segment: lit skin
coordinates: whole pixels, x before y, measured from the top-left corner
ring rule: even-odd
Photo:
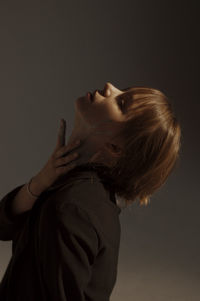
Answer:
[[[75,103],[75,118],[74,127],[67,143],[72,144],[75,140],[80,139],[82,142],[78,150],[79,156],[77,160],[77,165],[89,162],[101,162],[105,164],[112,165],[115,161],[111,162],[110,157],[106,151],[103,151],[105,144],[114,154],[119,155],[123,147],[123,142],[121,137],[116,137],[123,125],[126,116],[125,111],[125,107],[128,103],[129,88],[126,89],[126,92],[117,88],[108,81],[105,85],[104,90],[99,93],[97,90],[94,96],[94,101],[92,102],[84,96],[78,98]]]

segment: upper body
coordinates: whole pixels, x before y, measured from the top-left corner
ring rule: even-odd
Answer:
[[[1,284],[0,291],[0,300],[8,301],[13,300],[37,300],[75,301],[84,300],[108,301],[116,281],[118,256],[120,240],[120,229],[119,214],[121,210],[117,205],[113,189],[107,185],[108,181],[101,182],[99,175],[93,171],[83,170],[79,173],[76,169],[67,177],[68,181],[61,188],[43,192],[35,202],[31,209],[13,216],[10,207],[13,197],[23,185],[18,186],[5,196],[0,203],[0,240],[12,240],[12,256]],[[68,144],[79,138],[84,142],[79,150],[80,156],[79,165],[90,163],[102,163],[108,167],[115,162],[104,149],[105,146],[113,152],[118,154],[118,147],[112,143],[121,143],[121,139],[114,141],[118,135],[122,116],[113,98],[122,92],[108,83],[104,94],[108,96],[102,107],[104,97],[96,92],[93,104],[85,98],[77,98],[75,109],[75,123]],[[59,148],[64,144],[65,134],[63,127],[58,140]],[[91,183],[91,174],[94,178]]]
[[[73,171],[65,184],[58,189],[42,193],[30,210],[13,217],[10,213],[10,205],[14,196],[23,185],[18,186],[4,196],[0,203],[0,240],[12,240],[12,255],[0,287],[0,300],[8,301],[13,300],[48,300],[65,301],[78,300],[108,301],[117,279],[117,269],[120,241],[120,225],[119,216],[121,209],[116,202],[115,194],[107,189],[96,172],[92,170]]]

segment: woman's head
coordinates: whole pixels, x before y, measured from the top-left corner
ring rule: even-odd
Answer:
[[[97,154],[90,162],[103,163],[109,167],[109,173],[116,194],[121,197],[129,204],[138,199],[140,203],[147,205],[151,195],[160,187],[163,185],[167,178],[174,168],[178,158],[180,146],[181,129],[172,109],[172,105],[167,97],[159,90],[143,86],[137,87],[132,87],[121,90],[115,87],[111,83],[106,83],[103,91],[96,92],[94,101],[92,103],[88,100],[84,98],[79,98],[76,103],[79,116],[76,120],[83,133],[89,133],[90,140],[97,141],[92,145],[98,145]],[[90,134],[97,132],[94,136]]]
[[[79,97],[76,101],[76,105],[75,118],[76,116],[75,128],[78,128],[78,132],[82,131],[82,137],[89,137],[89,139],[94,139],[96,143],[102,146],[102,142],[105,143],[109,142],[113,140],[117,141],[119,147],[123,145],[119,134],[124,124],[125,118],[120,97],[124,92],[110,83],[106,83],[103,91],[97,90],[93,93],[93,98],[91,101],[87,96]]]
[[[87,160],[90,162],[96,162],[111,166],[115,162],[114,157],[119,154],[123,147],[123,140],[120,134],[124,124],[125,116],[122,111],[122,106],[120,98],[123,91],[118,89],[110,83],[106,83],[103,91],[95,91],[93,101],[89,100],[86,95],[77,99],[75,103],[75,119],[73,131],[68,142],[71,143],[76,139],[81,139],[84,143],[83,152],[82,154],[84,158],[80,162],[85,164]],[[112,150],[112,159],[108,154],[107,149]]]

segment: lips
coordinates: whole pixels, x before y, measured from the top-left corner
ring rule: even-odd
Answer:
[[[94,93],[92,94],[91,92],[90,94],[90,98],[92,103],[94,101]]]
[[[97,92],[100,94],[99,90],[96,89],[92,94],[91,92],[91,101],[94,102],[95,98],[96,91]]]
[[[93,93],[89,92],[90,94],[90,98],[91,102],[94,102],[95,98],[95,94],[97,90],[96,89]]]
[[[86,95],[87,99],[91,101],[92,103],[93,98],[91,92],[87,92]]]
[[[95,95],[97,91],[100,95],[104,96],[103,93],[104,92],[96,89],[93,93],[89,92],[88,91],[86,95],[89,101],[90,100],[92,102],[94,102],[95,99]]]

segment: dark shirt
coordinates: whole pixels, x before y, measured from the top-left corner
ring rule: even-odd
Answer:
[[[0,285],[0,301],[30,301],[34,300],[49,301],[108,301],[117,279],[117,270],[120,241],[120,224],[119,215],[122,209],[117,205],[114,192],[109,190],[95,171],[91,170],[83,170],[78,172],[71,172],[70,177],[58,188],[43,192],[36,200],[31,210],[12,216],[10,209],[13,197],[25,183],[15,188],[3,197],[0,202],[0,240],[7,241],[12,239],[12,255]]]

